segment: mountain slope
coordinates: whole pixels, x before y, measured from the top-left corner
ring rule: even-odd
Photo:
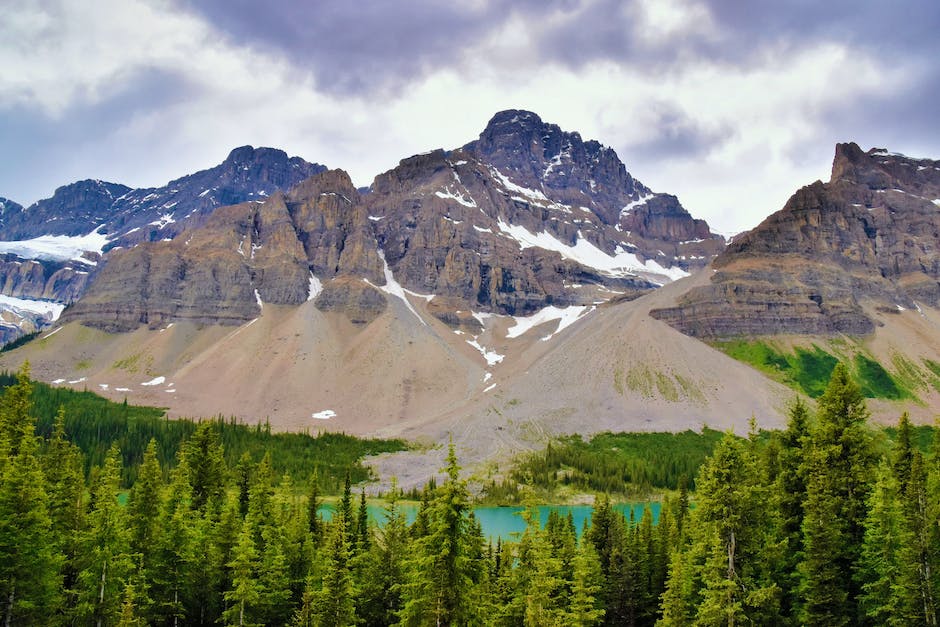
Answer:
[[[866,153],[854,144],[838,145],[829,183],[817,182],[798,191],[783,208],[748,233],[739,237],[711,264],[715,271],[709,284],[689,291],[675,307],[652,312],[654,316],[695,337],[715,338],[786,333],[824,335],[843,333],[855,336],[871,335],[878,323],[873,313],[916,308],[923,304],[935,306],[940,302],[940,161],[913,159],[874,148]]]
[[[26,208],[0,198],[0,295],[19,299],[12,304],[0,302],[6,324],[0,323],[0,341],[5,342],[47,325],[55,319],[50,310],[57,312],[78,299],[95,279],[99,262],[107,251],[133,247],[142,242],[171,240],[186,228],[194,228],[204,223],[216,208],[270,195],[281,189],[286,189],[326,168],[275,149],[246,146],[233,150],[224,162],[212,168],[179,178],[160,188],[132,189],[127,186],[95,180],[85,180],[58,188],[51,198],[41,200]]]
[[[425,295],[435,316],[451,325],[478,328],[471,311],[526,315],[547,307],[583,306],[623,297],[632,298],[701,266],[725,244],[721,236],[711,235],[705,222],[693,220],[672,197],[653,194],[630,176],[613,151],[542,122],[534,113],[513,111],[496,114],[477,141],[450,152],[439,150],[402,160],[397,168],[377,176],[367,194],[359,194],[343,171],[320,172],[285,193],[217,210],[209,219],[193,223],[172,241],[157,241],[112,253],[85,297],[68,310],[66,317],[110,330],[128,330],[141,323],[156,327],[172,320],[235,324],[255,318],[261,303],[296,305],[310,297],[322,311],[340,311],[357,324],[369,324],[387,307],[387,296],[410,292]],[[621,228],[632,221],[642,225],[637,235]],[[671,206],[657,215],[648,206]],[[537,181],[528,176],[536,169],[545,175]],[[693,240],[676,239],[704,235]]]

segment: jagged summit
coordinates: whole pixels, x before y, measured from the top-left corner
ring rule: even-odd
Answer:
[[[280,189],[287,189],[306,178],[327,168],[288,155],[280,149],[243,146],[233,150],[221,164],[171,181],[162,187],[134,189],[123,185],[95,180],[80,181],[58,188],[51,198],[41,200],[28,207],[6,212],[0,230],[0,240],[24,240],[46,235],[80,236],[98,229],[108,236],[111,245],[127,246],[143,241],[172,238],[188,225],[201,222],[216,207],[262,198]]]
[[[737,237],[712,264],[717,271],[709,285],[688,292],[678,306],[655,314],[691,335],[710,337],[787,333],[868,335],[876,328],[872,308],[890,311],[915,308],[924,303],[937,306],[940,296],[940,161],[914,159],[877,148],[864,152],[854,143],[837,144],[831,178],[828,183],[816,182],[797,191],[782,208],[751,231]]]

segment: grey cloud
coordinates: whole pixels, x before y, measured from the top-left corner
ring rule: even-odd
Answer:
[[[700,159],[733,136],[733,129],[724,128],[715,130],[703,128],[684,112],[665,103],[653,105],[652,125],[656,130],[653,138],[645,141],[629,144],[624,148],[623,153],[634,160],[670,161],[690,159]]]
[[[326,0],[311,2],[276,0],[260,3],[250,0],[182,0],[186,8],[202,16],[237,44],[247,44],[278,52],[290,59],[299,72],[308,71],[315,77],[319,90],[342,94],[368,94],[395,89],[433,69],[450,66],[458,62],[465,47],[485,36],[502,23],[514,12],[571,4],[568,0],[512,2],[501,0],[481,4],[419,0],[409,2]]]
[[[148,70],[110,89],[110,97],[94,104],[75,103],[60,116],[51,119],[37,108],[16,107],[4,110],[0,116],[0,134],[7,149],[0,153],[3,187],[0,194],[25,205],[52,194],[55,187],[83,178],[106,178],[116,163],[121,163],[124,170],[138,170],[142,178],[151,176],[148,151],[139,146],[121,146],[116,149],[126,154],[115,154],[115,146],[106,140],[136,116],[163,109],[191,96],[194,89],[179,77],[164,71]],[[136,168],[126,160],[132,158],[137,161]],[[114,182],[133,184],[133,182],[119,180]]]

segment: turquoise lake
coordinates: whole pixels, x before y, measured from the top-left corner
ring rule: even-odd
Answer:
[[[520,513],[525,509],[521,507],[482,506],[473,508],[474,515],[480,523],[484,536],[492,540],[499,538],[511,540],[519,537],[526,527]],[[593,510],[591,505],[545,505],[537,507],[543,527],[552,509],[567,517],[570,511],[579,536],[586,522],[590,520]],[[661,505],[658,501],[647,503],[621,503],[612,505],[614,509],[629,518],[631,513],[637,522],[641,519],[645,506],[650,508],[654,523],[658,521]],[[376,505],[367,505],[370,520],[380,525],[385,521],[384,507]],[[411,504],[401,504],[400,509],[405,513],[409,523],[414,522],[419,506]],[[333,515],[333,506],[328,504],[321,507],[320,512],[328,521]]]

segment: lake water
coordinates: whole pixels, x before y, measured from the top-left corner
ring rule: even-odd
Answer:
[[[480,523],[484,536],[494,541],[498,538],[511,540],[519,537],[525,529],[525,523],[520,514],[525,508],[518,507],[480,506],[473,508],[474,515]],[[542,526],[546,524],[549,514],[553,510],[566,517],[570,512],[579,535],[583,529],[586,521],[590,520],[593,510],[592,505],[544,505],[537,507]],[[661,505],[658,501],[647,503],[617,503],[612,508],[628,517],[632,514],[635,520],[639,521],[646,506],[650,508],[654,523],[658,521]],[[367,505],[370,521],[382,524],[385,519],[384,507],[377,505]],[[400,504],[398,508],[405,513],[409,524],[415,520],[419,506],[414,504]],[[330,503],[320,508],[321,515],[328,520],[332,517],[334,507]]]

